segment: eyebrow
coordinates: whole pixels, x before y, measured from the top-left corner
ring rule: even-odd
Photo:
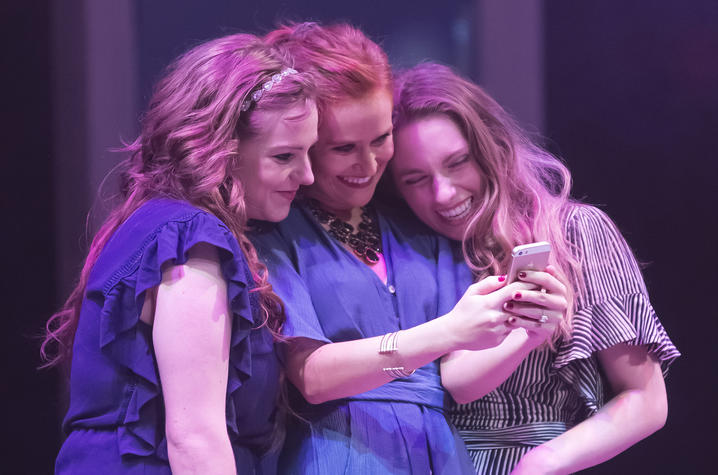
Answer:
[[[347,139],[345,140],[337,140],[325,143],[329,146],[334,146],[338,145],[353,144],[359,141],[355,139]],[[393,129],[391,126],[390,128],[384,132],[380,134],[371,140],[372,141],[376,140],[380,138],[391,134]]]
[[[283,144],[285,145],[281,145],[273,146],[267,150],[271,153],[279,151],[294,150],[302,151],[304,148],[303,146],[291,144]]]
[[[442,164],[446,164],[446,163],[469,153],[469,148],[467,147],[463,147],[461,148],[456,150],[448,155],[442,160]]]
[[[414,174],[418,174],[425,173],[424,171],[417,169],[398,169],[400,170],[395,170],[395,174],[398,176],[404,176]]]
[[[444,165],[448,162],[454,159],[469,153],[468,149],[462,148],[453,152],[448,155],[440,162]],[[417,173],[425,173],[425,171],[420,169],[414,168],[407,168],[405,169],[401,169],[395,170],[396,176],[403,176],[412,174]]]

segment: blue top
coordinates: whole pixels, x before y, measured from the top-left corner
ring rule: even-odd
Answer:
[[[395,215],[384,209],[377,210],[387,271],[386,286],[372,270],[325,232],[322,226],[314,220],[310,210],[295,205],[286,220],[270,229],[250,236],[267,266],[274,290],[285,303],[287,318],[284,329],[285,336],[308,338],[327,343],[362,339],[416,326],[447,312],[455,303],[454,267],[449,243],[412,218]],[[308,423],[297,422],[290,430],[280,466],[288,473],[430,473],[473,473],[463,446],[444,416],[445,393],[440,382],[438,361],[418,369],[412,377],[393,381],[373,390],[341,400],[312,406],[295,393],[295,407]]]
[[[164,427],[164,409],[161,384],[153,349],[151,327],[139,319],[146,291],[160,285],[162,264],[180,265],[187,261],[189,250],[200,241],[219,248],[221,270],[227,281],[229,305],[233,314],[226,412],[228,430],[238,469],[243,473],[274,473],[277,457],[263,454],[273,438],[275,402],[279,385],[279,363],[274,353],[272,336],[266,328],[257,328],[260,320],[257,294],[249,292],[253,282],[242,251],[230,230],[213,215],[180,201],[157,199],[143,205],[117,229],[102,251],[90,274],[73,347],[69,409],[64,422],[64,430],[69,434],[59,454],[56,466],[57,473],[126,473],[136,471],[143,473],[170,473]]]

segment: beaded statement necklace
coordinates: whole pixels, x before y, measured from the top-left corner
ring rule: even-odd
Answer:
[[[376,264],[379,260],[379,255],[382,251],[379,227],[374,216],[373,209],[368,205],[361,208],[361,220],[356,231],[352,225],[338,217],[332,213],[321,208],[316,200],[309,200],[309,206],[314,217],[323,225],[327,225],[329,234],[334,238],[342,243],[346,244],[352,249],[354,253],[366,263],[370,265]]]

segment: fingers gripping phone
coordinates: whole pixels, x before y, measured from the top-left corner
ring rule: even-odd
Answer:
[[[512,251],[512,259],[507,276],[507,283],[515,282],[518,272],[522,270],[534,270],[543,271],[549,263],[549,259],[551,247],[550,243],[546,242],[538,242],[534,243],[516,246]]]

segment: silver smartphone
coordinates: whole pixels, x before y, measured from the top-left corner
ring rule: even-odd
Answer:
[[[551,248],[550,242],[537,242],[535,243],[516,246],[512,251],[512,259],[507,276],[507,284],[517,280],[517,273],[522,270],[534,270],[543,271],[549,263],[549,259]]]

